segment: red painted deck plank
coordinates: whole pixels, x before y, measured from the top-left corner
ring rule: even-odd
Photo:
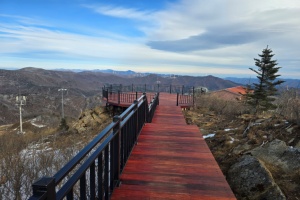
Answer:
[[[146,124],[143,128],[142,132],[134,149],[124,169],[121,179],[121,186],[113,191],[112,200],[125,199],[131,200],[152,199],[181,199],[185,200],[204,199],[219,199],[223,200],[236,199],[201,134],[197,126],[187,125],[181,111],[180,107],[172,106],[176,99],[169,94],[160,94],[160,105],[158,106],[151,124]]]

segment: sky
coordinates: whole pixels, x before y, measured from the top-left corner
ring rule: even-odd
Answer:
[[[222,77],[253,77],[257,76],[249,68],[257,68],[254,64],[254,58],[258,58],[264,48],[268,47],[273,50],[274,58],[281,68],[279,72],[282,78],[300,78],[300,0],[294,0],[204,0],[0,0],[0,69],[31,67],[49,69],[97,69],[132,70],[138,72],[163,73],[198,76],[212,75]]]

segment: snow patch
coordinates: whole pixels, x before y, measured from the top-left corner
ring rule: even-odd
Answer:
[[[223,130],[227,132],[229,131],[239,129],[237,128],[227,128]]]
[[[40,128],[42,128],[46,126],[47,125],[39,124],[36,123],[37,119],[38,118],[33,118],[35,119],[30,120],[30,123],[34,126]]]
[[[215,136],[215,133],[210,133],[212,134],[204,135],[203,137],[204,139],[209,138],[211,138]]]

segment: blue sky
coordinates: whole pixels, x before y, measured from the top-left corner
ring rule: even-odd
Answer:
[[[281,68],[279,72],[283,78],[300,78],[300,0],[267,0],[263,1],[255,0],[215,0],[211,1],[197,0],[57,0],[0,0],[0,68],[21,68],[30,66],[47,69],[65,68],[76,69],[99,69],[132,70],[138,72],[145,72],[179,74],[201,76],[209,74],[222,77],[234,76],[239,77],[256,77],[248,67],[255,67],[253,58],[257,58],[259,53],[268,45],[273,50],[274,56]]]

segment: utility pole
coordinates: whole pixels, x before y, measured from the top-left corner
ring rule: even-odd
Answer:
[[[64,103],[63,96],[63,92],[67,90],[68,89],[60,88],[62,89],[58,89],[58,91],[61,91],[62,97],[62,119],[64,119]]]
[[[16,99],[17,104],[15,105],[19,106],[20,120],[20,131],[21,135],[23,133],[22,124],[22,105],[26,105],[26,97],[24,96],[17,96]]]

